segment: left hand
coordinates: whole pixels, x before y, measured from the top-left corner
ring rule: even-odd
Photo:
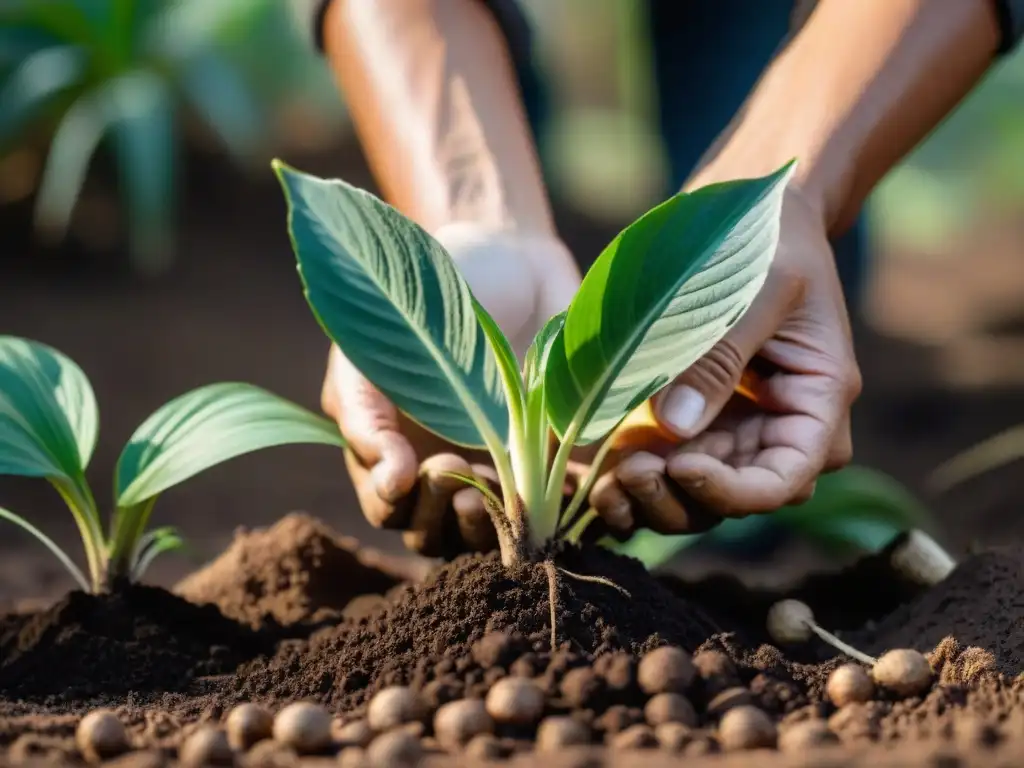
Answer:
[[[850,409],[862,386],[853,348],[849,319],[822,217],[795,188],[786,191],[779,246],[765,284],[747,313],[715,347],[654,399],[653,406],[657,426],[642,450],[623,454],[595,487],[590,500],[606,524],[617,519],[621,524],[607,526],[613,535],[625,537],[636,527],[647,527],[664,534],[695,533],[714,527],[724,518],[771,512],[785,505],[802,503],[812,496],[818,475],[844,467],[852,458]],[[753,384],[752,399],[735,393],[747,367],[766,369]]]

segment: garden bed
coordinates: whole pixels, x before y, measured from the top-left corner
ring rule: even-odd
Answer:
[[[787,594],[809,602],[821,622],[867,653],[908,646],[929,654],[938,681],[923,698],[900,699],[880,692],[872,701],[835,710],[824,690],[829,675],[841,662],[819,642],[779,650],[766,642],[766,608],[783,595],[754,592],[720,577],[698,585],[650,577],[638,564],[597,550],[567,551],[561,563],[572,572],[612,578],[621,589],[562,576],[556,605],[558,650],[551,654],[548,581],[540,566],[507,573],[494,556],[466,556],[442,567],[362,549],[306,515],[289,515],[269,530],[239,531],[232,545],[216,560],[169,591],[137,586],[101,599],[73,593],[44,610],[10,614],[0,621],[0,762],[78,760],[74,735],[80,716],[97,707],[112,708],[129,730],[133,746],[155,764],[170,758],[198,727],[221,723],[238,703],[257,702],[273,712],[297,700],[321,703],[334,717],[328,755],[349,744],[344,760],[355,759],[368,704],[381,689],[407,685],[415,695],[395,715],[431,760],[444,765],[445,735],[433,733],[433,712],[449,700],[486,698],[494,686],[511,677],[541,697],[519,723],[499,723],[491,735],[471,741],[471,755],[496,754],[517,764],[558,764],[554,755],[532,753],[540,719],[569,715],[583,729],[563,733],[564,719],[541,728],[544,746],[585,735],[592,745],[567,748],[565,765],[631,765],[628,749],[643,749],[650,764],[725,765],[750,755],[725,753],[719,720],[732,706],[754,705],[775,724],[778,749],[758,753],[763,765],[830,764],[943,764],[1012,764],[1024,754],[1024,687],[1014,679],[1024,665],[1024,553],[1017,548],[989,550],[966,559],[946,581],[928,590],[915,590],[886,568],[884,555],[863,561],[836,575],[812,577]],[[295,753],[269,739],[249,751],[247,764],[296,761]],[[693,653],[693,681],[666,660],[644,655],[665,644]],[[802,721],[824,722],[836,743],[810,747],[828,735]]]

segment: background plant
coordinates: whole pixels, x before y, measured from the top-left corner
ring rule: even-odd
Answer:
[[[747,310],[765,280],[778,240],[782,197],[793,163],[764,178],[721,183],[672,197],[623,230],[597,258],[568,309],[547,322],[530,347],[523,368],[494,321],[475,299],[445,249],[419,226],[371,194],[343,182],[322,180],[275,163],[289,206],[289,229],[308,303],[325,331],[360,371],[410,417],[455,445],[489,450],[501,484],[500,498],[476,478],[462,478],[487,495],[505,565],[546,556],[554,539],[578,536],[582,508],[612,441],[604,442],[588,477],[564,511],[562,493],[571,451],[577,446],[601,442],[631,412],[706,353]],[[558,448],[550,455],[552,431],[557,437]]]
[[[284,4],[271,0],[1,0],[0,5],[0,153],[22,144],[40,128],[53,134],[36,197],[35,224],[43,234],[56,239],[66,232],[95,153],[102,146],[108,149],[116,167],[127,221],[130,251],[139,270],[154,272],[166,267],[172,258],[177,164],[183,113],[199,118],[235,159],[246,162],[263,154],[272,132],[272,109],[284,95],[315,88],[325,80],[325,73],[306,65],[312,57],[292,32]]]
[[[0,516],[32,534],[60,560],[84,591],[98,592],[113,585],[119,578],[138,579],[156,555],[181,546],[182,540],[173,528],[147,529],[153,508],[161,493],[206,469],[240,455],[280,444],[315,443],[340,447],[344,444],[335,424],[265,390],[243,383],[217,383],[188,392],[155,411],[131,436],[118,459],[114,481],[114,505],[106,532],[93,494],[85,475],[98,435],[99,413],[92,387],[82,370],[61,352],[37,342],[0,335],[0,474],[46,478],[63,498],[77,523],[85,552],[87,568],[84,573],[60,547],[24,517],[0,507]]]

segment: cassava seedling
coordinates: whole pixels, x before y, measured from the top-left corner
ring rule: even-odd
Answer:
[[[486,494],[505,565],[547,558],[556,539],[576,538],[592,515],[583,507],[612,442],[601,444],[590,473],[564,510],[562,493],[571,452],[577,446],[600,443],[633,411],[707,352],[746,312],[765,280],[777,246],[783,193],[794,162],[765,177],[716,184],[670,198],[624,229],[598,257],[567,310],[549,320],[535,338],[522,366],[495,322],[473,296],[447,251],[418,225],[371,194],[339,180],[324,180],[273,162],[288,203],[288,225],[306,297],[321,326],[351,362],[407,416],[455,445],[489,451],[499,480],[500,496],[474,477],[462,478]]]
[[[57,350],[37,342],[0,335],[0,475],[46,478],[63,498],[75,519],[85,550],[87,569],[84,573],[55,542],[21,516],[0,507],[0,516],[32,534],[58,558],[84,591],[96,593],[110,587],[118,578],[138,579],[157,555],[180,546],[182,540],[172,528],[146,529],[159,494],[206,469],[240,455],[276,445],[310,443],[344,446],[335,424],[263,389],[243,383],[221,383],[202,387],[178,397],[153,413],[133,434],[118,459],[114,481],[115,503],[108,531],[104,532],[100,513],[85,475],[98,435],[98,408],[90,383],[78,365]]]

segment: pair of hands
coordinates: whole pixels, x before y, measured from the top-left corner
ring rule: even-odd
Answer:
[[[849,320],[822,218],[795,190],[789,190],[784,202],[780,243],[768,279],[751,308],[719,344],[655,398],[654,412],[662,429],[641,446],[614,451],[588,499],[609,534],[626,539],[638,526],[669,534],[705,531],[725,518],[766,512],[811,498],[818,475],[845,466],[852,457],[849,410],[860,391],[860,378],[853,352]],[[449,557],[463,550],[489,550],[498,544],[480,492],[442,474],[446,471],[474,474],[497,485],[487,455],[457,449],[408,420],[333,347],[322,393],[322,406],[351,444],[345,460],[364,514],[373,526],[403,530],[406,547],[423,555]],[[556,238],[461,225],[442,228],[433,234],[453,256],[477,299],[495,318],[521,359],[535,334],[548,318],[567,307],[580,284],[580,274],[567,248]],[[748,366],[764,369],[754,385],[754,400],[737,395],[735,390]],[[566,494],[589,470],[585,454],[572,462]]]

